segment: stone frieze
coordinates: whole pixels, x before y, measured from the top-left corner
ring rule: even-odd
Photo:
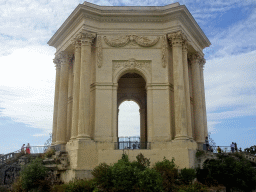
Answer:
[[[149,47],[154,45],[159,41],[160,37],[157,37],[153,39],[150,38],[145,36],[129,35],[123,35],[125,36],[112,37],[108,37],[104,36],[103,38],[106,44],[112,47],[122,47],[126,46],[129,42],[133,42],[139,45],[140,46],[145,47]]]

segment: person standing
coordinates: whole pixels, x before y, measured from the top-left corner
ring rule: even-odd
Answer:
[[[235,151],[237,152],[238,151],[237,144],[238,143],[234,143],[235,147]]]
[[[21,153],[24,154],[25,154],[24,148],[25,150],[25,144],[23,144],[21,148]]]
[[[205,140],[206,150],[209,151],[209,142],[208,137],[205,137]]]
[[[30,144],[28,143],[26,147],[26,154],[30,154]]]
[[[218,145],[217,152],[220,153],[221,153],[221,149]]]
[[[234,142],[232,142],[231,146],[231,150],[233,154],[234,152],[235,146]]]

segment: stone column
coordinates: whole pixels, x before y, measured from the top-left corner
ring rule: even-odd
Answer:
[[[90,77],[91,69],[90,71],[91,65],[91,45],[93,40],[96,36],[95,34],[87,32],[82,32],[81,35],[82,35],[81,42],[81,63],[80,80],[80,84],[79,105],[79,112],[78,133],[78,137],[76,138],[82,138],[89,139],[90,113],[90,89],[91,75]]]
[[[146,138],[146,132],[145,119],[146,121],[145,116],[145,109],[139,109],[140,115],[140,140],[141,144],[140,145],[142,150],[144,146],[145,149],[146,144],[145,146]]]
[[[67,127],[66,142],[68,142],[69,141],[71,137],[72,123],[72,112],[73,96],[73,58],[69,66],[69,72],[68,89],[68,106],[67,111],[68,109],[67,114]]]
[[[152,86],[150,85],[146,85],[147,95],[147,142],[153,142],[153,103]]]
[[[112,122],[113,130],[113,135],[112,135],[113,137],[112,142],[117,142],[118,132],[117,128],[118,124],[118,116],[117,101],[117,88],[118,84],[114,84],[113,86],[112,95],[113,93],[112,98],[112,107],[113,113],[112,111],[113,118]]]
[[[79,37],[76,37],[79,39],[75,39],[73,43],[75,46],[75,60],[73,68],[74,77],[73,84],[73,98],[72,117],[72,122],[71,139],[75,139],[77,137],[78,131],[78,127],[79,109],[79,99],[80,81],[80,75],[81,57],[81,46]]]
[[[174,99],[175,121],[175,139],[188,139],[187,124],[186,117],[187,119],[186,111],[186,107],[185,92],[184,83],[183,64],[182,43],[185,38],[181,31],[173,33],[167,35],[171,43],[172,48],[173,62],[173,68],[174,90]]]
[[[190,97],[189,81],[188,66],[187,53],[188,55],[188,47],[187,49],[188,44],[186,40],[184,40],[182,45],[183,63],[184,82],[185,94],[186,106],[187,124],[187,128],[188,136],[191,140],[193,138],[192,133],[191,115]]]
[[[192,86],[193,104],[194,116],[195,136],[196,141],[201,144],[204,143],[205,138],[204,137],[204,122],[203,117],[202,98],[201,87],[199,61],[200,63],[201,57],[197,54],[192,54],[190,56],[192,71]]]
[[[203,70],[204,70],[205,59],[202,59],[200,63],[200,69],[201,85],[202,101],[203,112],[204,126],[204,138],[208,136],[207,120],[206,110],[205,95],[204,79],[204,74]]]
[[[68,93],[68,76],[69,60],[70,58],[68,54],[64,52],[61,52],[60,55],[61,67],[59,95],[58,106],[58,110],[57,127],[57,131],[56,144],[64,144],[66,143],[66,139],[67,119],[67,113]]]
[[[61,67],[60,60],[57,58],[55,58],[53,62],[55,63],[56,70],[56,74],[55,89],[54,107],[53,121],[52,136],[52,145],[54,145],[56,141],[57,122],[58,112],[58,105],[59,95],[60,79],[60,73]]]

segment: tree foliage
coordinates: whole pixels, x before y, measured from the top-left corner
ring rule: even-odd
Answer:
[[[256,170],[253,168],[251,163],[241,155],[237,154],[231,155],[219,154],[217,159],[208,160],[204,162],[204,167],[207,171],[206,176],[207,180],[216,181],[219,183],[217,184],[222,184],[227,187],[227,191],[233,189],[245,191],[249,191],[256,188]]]

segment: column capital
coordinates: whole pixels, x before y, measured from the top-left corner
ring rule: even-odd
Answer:
[[[188,55],[188,58],[191,62],[191,64],[200,64],[200,63],[203,58],[200,54],[196,52],[197,53],[192,53]]]
[[[199,61],[199,66],[200,64],[201,69],[204,69],[204,64],[205,66],[206,60],[203,58],[202,57]]]
[[[78,35],[77,33],[76,40],[77,40],[81,42],[81,45],[87,45],[87,46],[92,44],[93,41],[96,37],[96,33],[86,32],[88,31],[84,31],[80,32]]]
[[[183,31],[177,31],[179,32],[174,32],[167,35],[170,43],[170,45],[175,46],[182,46],[184,40],[187,40],[186,36],[181,32]]]
[[[60,64],[62,65],[69,64],[73,62],[74,55],[72,54],[66,53],[68,52],[61,51],[55,58],[54,60]]]
[[[53,62],[55,65],[56,69],[60,69],[61,67],[61,63],[58,57],[56,55],[54,59],[53,58]]]
[[[188,50],[188,41],[187,40],[183,40],[182,43],[182,50],[183,52],[187,52]]]

